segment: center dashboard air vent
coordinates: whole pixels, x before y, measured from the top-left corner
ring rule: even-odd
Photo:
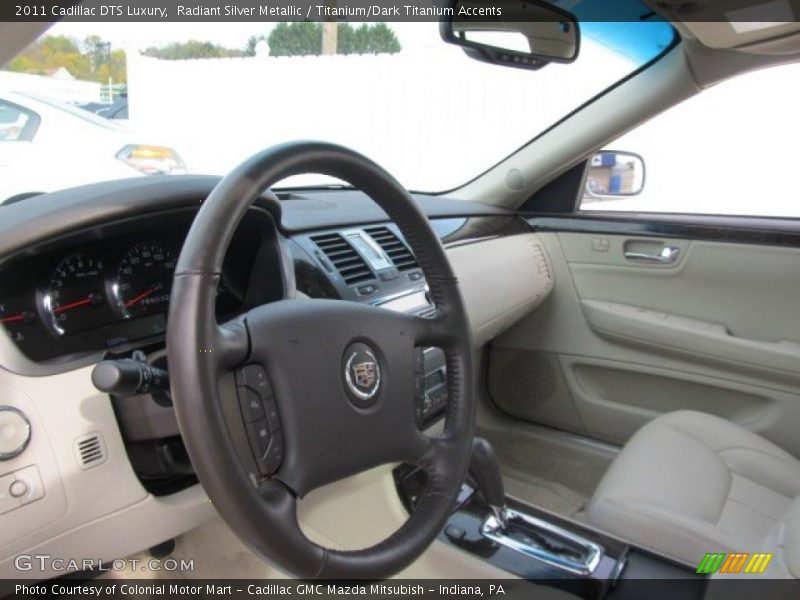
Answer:
[[[313,235],[311,239],[324,254],[349,286],[363,281],[373,279],[373,274],[366,262],[347,240],[339,233]]]
[[[413,254],[403,241],[393,232],[387,226],[380,226],[365,229],[365,232],[372,237],[375,242],[380,245],[383,250],[389,257],[399,271],[406,271],[418,268],[418,264]]]

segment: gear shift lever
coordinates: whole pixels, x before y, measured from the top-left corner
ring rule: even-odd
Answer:
[[[469,470],[476,482],[484,498],[490,507],[497,520],[504,529],[507,521],[506,498],[503,483],[496,455],[492,446],[486,439],[475,437],[473,441]]]
[[[573,573],[585,576],[592,575],[604,554],[604,549],[597,543],[587,540],[572,532],[539,518],[532,516],[513,508],[507,508],[503,482],[495,452],[487,440],[475,437],[473,441],[469,470],[492,512],[484,521],[481,530],[483,536],[514,551]]]

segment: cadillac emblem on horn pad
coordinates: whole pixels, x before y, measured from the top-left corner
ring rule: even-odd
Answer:
[[[374,350],[365,343],[359,342],[351,344],[346,350],[343,357],[344,379],[349,396],[355,405],[361,408],[366,408],[372,405],[381,385],[381,374],[379,362]]]

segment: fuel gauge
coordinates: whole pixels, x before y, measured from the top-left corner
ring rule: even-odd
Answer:
[[[0,302],[0,322],[5,328],[9,335],[14,341],[19,342],[25,341],[31,325],[36,319],[36,313],[20,301],[9,300]]]

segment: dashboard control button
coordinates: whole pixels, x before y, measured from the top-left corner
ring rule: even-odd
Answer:
[[[9,491],[10,495],[14,498],[19,498],[24,496],[29,492],[28,487],[24,481],[14,480],[9,487]]]
[[[0,476],[0,515],[21,507],[21,502],[19,498],[12,495],[10,489],[15,480],[13,474]]]
[[[450,540],[455,541],[459,541],[464,539],[467,534],[465,530],[457,526],[453,525],[448,525],[445,529],[445,534]]]
[[[379,272],[379,276],[382,281],[391,281],[398,278],[400,276],[400,272],[395,268],[391,268],[389,269],[385,269]]]
[[[415,271],[410,273],[409,272],[408,278],[412,281],[417,281],[423,278],[423,273],[419,271]]]
[[[29,443],[31,435],[31,426],[26,416],[19,410],[10,406],[0,406],[0,461],[8,460],[17,456],[23,452]]]
[[[33,465],[17,471],[13,474],[16,482],[20,482],[26,486],[27,493],[20,497],[21,505],[26,505],[36,501],[45,496],[44,486],[40,477],[37,465]]]
[[[243,417],[246,423],[252,423],[264,419],[266,415],[263,402],[257,393],[249,388],[245,387],[237,387]]]
[[[356,288],[357,293],[362,296],[371,294],[375,292],[377,288],[374,284],[366,284]]]

